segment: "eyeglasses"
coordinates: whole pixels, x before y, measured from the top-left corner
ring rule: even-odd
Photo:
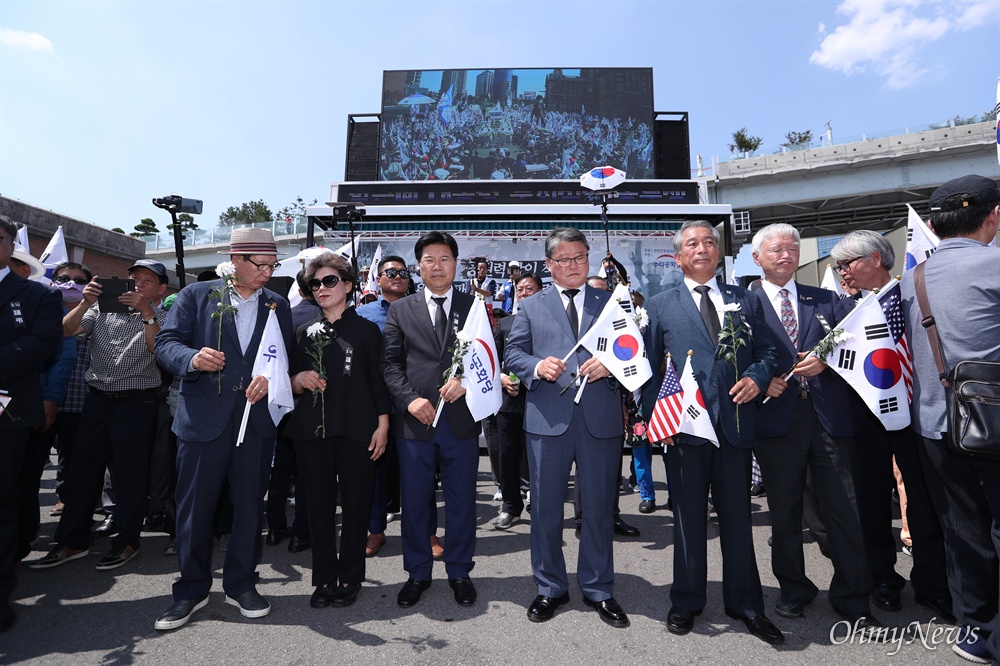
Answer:
[[[838,262],[834,267],[836,271],[842,274],[852,271],[851,265],[855,262],[865,258],[866,257],[860,256],[844,262]]]
[[[306,283],[312,292],[317,291],[322,287],[333,288],[342,281],[337,275],[327,275],[322,278],[322,280],[313,278]]]
[[[53,278],[54,282],[59,283],[73,282],[78,285],[84,285],[88,284],[88,279],[79,277],[73,278],[65,275],[61,275]]]
[[[248,262],[257,268],[261,272],[269,270],[274,271],[278,269],[281,265],[280,262],[275,262],[271,264],[263,263],[258,263],[245,256],[244,259]]]
[[[398,277],[404,279],[409,279],[411,276],[411,272],[407,269],[403,269],[389,268],[380,273],[379,276],[385,276],[391,279],[395,279]]]
[[[437,264],[446,265],[451,263],[455,261],[454,257],[450,256],[444,256],[436,258],[434,257],[426,256],[422,258],[421,257],[420,262],[422,265],[429,266]]]
[[[585,253],[577,256],[557,259],[553,258],[549,260],[563,268],[567,268],[574,264],[579,265],[583,265],[589,263],[589,255]]]

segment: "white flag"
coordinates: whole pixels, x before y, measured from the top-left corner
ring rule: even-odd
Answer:
[[[852,386],[866,405],[889,431],[900,430],[911,424],[908,396],[903,370],[890,327],[877,294],[871,293],[861,300],[856,307],[837,327],[851,336],[839,344],[826,359],[826,363]],[[899,282],[892,280],[881,292],[888,293]]]
[[[939,239],[908,203],[907,205],[908,211],[907,238],[904,271],[909,270],[924,262],[935,250],[939,242]]]
[[[382,248],[380,243],[377,247],[373,257],[369,271],[367,284],[364,290],[374,293],[378,293],[377,279],[378,275],[378,266],[382,257]]]
[[[709,440],[717,447],[719,447],[718,436],[711,421],[710,414],[706,406],[691,365],[691,355],[689,354],[686,360],[685,366],[680,379],[680,384],[682,392],[682,421],[677,431]]]
[[[466,403],[474,420],[479,421],[495,414],[499,411],[502,401],[500,377],[500,365],[488,316],[484,305],[478,299],[473,304],[464,326],[459,336],[471,341],[463,358],[463,371],[462,384],[466,390]]]
[[[27,229],[27,225],[21,225],[18,229],[17,235],[16,242],[26,248],[30,248],[29,238]]]
[[[268,408],[273,422],[277,425],[285,414],[291,411],[294,407],[285,342],[274,309],[268,312],[267,320],[258,349],[257,355],[252,372],[253,376],[264,376],[268,381],[268,391],[267,396]]]
[[[820,287],[837,293],[840,298],[846,298],[848,295],[843,289],[840,284],[841,281],[839,276],[834,270],[832,265],[828,264]]]
[[[68,254],[65,242],[63,227],[59,226],[45,249],[39,259],[45,265],[46,269],[54,269],[58,264],[69,261]]]
[[[646,383],[653,375],[647,358],[641,333],[632,316],[624,311],[620,302],[614,298],[606,305],[595,322],[579,341],[579,345],[586,347],[622,384],[628,391],[635,391]],[[631,310],[630,299],[628,305]]]

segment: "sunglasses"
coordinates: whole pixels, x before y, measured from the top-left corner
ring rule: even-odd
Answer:
[[[312,279],[307,282],[307,286],[314,292],[319,290],[322,287],[333,288],[342,281],[337,275],[328,275],[321,279]]]
[[[398,277],[404,279],[409,279],[412,273],[407,269],[400,269],[390,268],[385,270],[378,275],[380,276],[384,275],[390,279],[394,279]]]
[[[62,275],[54,278],[54,282],[59,283],[73,282],[78,285],[84,285],[88,284],[88,280],[84,278],[76,277],[78,278],[72,278],[68,276]]]

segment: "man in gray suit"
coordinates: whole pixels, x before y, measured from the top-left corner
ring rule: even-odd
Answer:
[[[750,515],[751,450],[756,434],[757,397],[767,389],[775,372],[775,344],[758,299],[744,288],[719,283],[715,275],[719,262],[719,234],[708,221],[686,221],[674,238],[675,259],[685,275],[683,283],[646,301],[650,324],[645,331],[647,355],[652,368],[659,368],[666,352],[680,360],[692,349],[692,367],[719,443],[681,433],[667,440],[667,462],[675,513],[674,575],[670,593],[672,606],[667,617],[667,630],[680,636],[689,632],[705,605],[707,576],[705,511],[710,486],[724,544],[723,590],[726,614],[743,622],[751,634],[773,645],[784,642],[783,634],[765,617],[762,591],[754,553]],[[735,335],[745,344],[736,348],[736,365],[725,359],[719,340],[722,326],[736,329]],[[652,415],[657,398],[659,382],[649,382],[643,391],[643,414]]]
[[[556,228],[545,242],[546,262],[554,283],[539,295],[522,302],[506,347],[506,369],[520,378],[527,392],[524,418],[532,493],[531,559],[538,592],[527,613],[530,621],[542,622],[552,618],[557,608],[569,601],[567,572],[562,551],[562,528],[566,490],[571,466],[575,461],[584,517],[578,555],[578,582],[586,604],[596,609],[602,620],[614,627],[627,627],[630,620],[613,597],[613,510],[620,463],[620,442],[624,426],[618,386],[606,367],[581,346],[563,361],[581,335],[588,330],[611,299],[610,293],[587,286],[589,244],[583,234],[575,228]],[[580,382],[589,382],[578,405],[573,402]]]
[[[998,624],[998,593],[1000,577],[997,542],[990,532],[1000,521],[1000,463],[964,457],[953,453],[942,440],[947,438],[946,397],[922,320],[932,313],[943,351],[946,373],[960,361],[975,359],[1000,362],[1000,251],[987,245],[996,236],[1000,214],[1000,188],[992,179],[971,175],[945,183],[930,196],[931,226],[942,242],[924,264],[927,298],[931,313],[921,312],[914,288],[914,270],[904,273],[901,285],[904,316],[913,351],[914,375],[912,410],[914,428],[918,431],[918,451],[935,511],[940,517],[953,611],[959,626],[970,628],[952,647],[964,659],[981,663],[1000,660],[1000,628]]]

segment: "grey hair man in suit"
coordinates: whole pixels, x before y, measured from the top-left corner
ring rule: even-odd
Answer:
[[[765,615],[762,591],[753,546],[750,509],[751,451],[756,434],[757,398],[768,387],[776,369],[774,341],[757,297],[743,288],[720,283],[715,276],[720,256],[718,232],[708,221],[686,221],[674,238],[675,259],[685,275],[683,283],[646,301],[650,323],[645,331],[647,355],[652,368],[659,368],[666,352],[681,360],[692,349],[692,367],[719,443],[681,433],[667,440],[667,462],[675,515],[674,575],[670,593],[672,606],[667,617],[667,630],[680,636],[689,632],[706,603],[707,568],[705,511],[710,486],[724,544],[723,590],[726,615],[742,621],[753,635],[773,645],[784,642],[784,636]],[[736,350],[736,366],[724,359],[719,340],[720,329],[727,324],[745,344]],[[643,392],[643,414],[652,415],[659,390],[658,382],[649,382]]]
[[[945,183],[930,196],[930,224],[942,242],[924,264],[927,298],[931,313],[922,313],[916,295],[912,270],[904,273],[901,285],[905,320],[912,347],[914,364],[913,423],[919,435],[917,447],[934,508],[941,520],[951,600],[958,624],[971,630],[951,648],[963,658],[980,663],[1000,661],[1000,627],[998,623],[998,592],[1000,544],[995,537],[1000,518],[1000,464],[989,460],[968,458],[953,453],[942,440],[947,438],[946,398],[926,332],[920,322],[932,313],[943,352],[946,373],[960,361],[975,359],[1000,362],[1000,251],[988,245],[996,236],[1000,219],[1000,188],[993,180],[972,174]]]
[[[532,494],[531,559],[538,595],[528,608],[528,619],[537,623],[553,618],[556,609],[569,601],[567,572],[562,551],[562,529],[565,497],[571,465],[576,462],[576,482],[580,488],[584,519],[578,553],[578,583],[586,604],[596,609],[602,620],[614,627],[627,627],[630,620],[613,597],[613,510],[620,466],[620,443],[624,425],[618,386],[606,367],[581,346],[563,361],[581,335],[589,329],[612,298],[608,292],[586,286],[589,264],[589,246],[584,235],[575,228],[556,228],[545,242],[546,261],[554,285],[522,303],[506,345],[506,368],[520,378],[527,393],[524,419]],[[578,404],[573,403],[579,381],[589,381]]]

